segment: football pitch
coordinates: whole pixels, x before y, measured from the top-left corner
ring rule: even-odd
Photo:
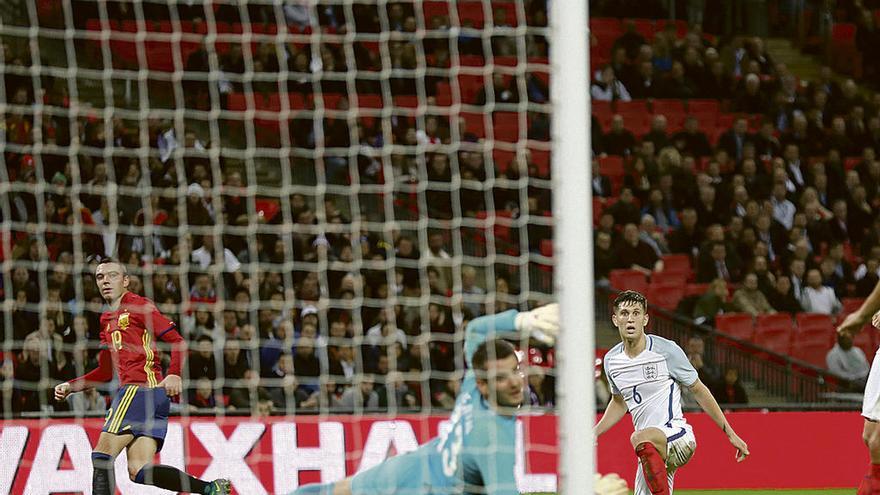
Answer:
[[[853,495],[855,488],[849,489],[796,489],[786,490],[782,489],[774,490],[770,489],[758,490],[675,490],[674,495],[777,495],[781,494],[802,495]],[[533,494],[536,495],[556,495],[551,493],[545,494]]]

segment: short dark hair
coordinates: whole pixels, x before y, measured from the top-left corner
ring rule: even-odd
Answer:
[[[495,360],[504,359],[515,354],[515,347],[510,343],[501,339],[486,340],[478,346],[472,357],[472,368],[475,370],[485,371],[487,368],[487,363],[490,358]]]
[[[101,258],[98,262],[95,268],[96,269],[102,265],[107,264],[117,264],[121,267],[123,275],[128,275],[127,269],[126,265],[119,260],[115,258],[111,257]]]
[[[613,309],[615,313],[621,305],[628,303],[635,303],[641,305],[643,310],[647,310],[647,300],[645,296],[636,291],[631,290],[627,290],[620,293],[613,302]]]

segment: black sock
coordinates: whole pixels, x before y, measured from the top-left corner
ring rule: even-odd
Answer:
[[[202,494],[209,484],[173,467],[165,465],[145,465],[137,474],[134,481],[140,484],[150,485],[176,492],[198,493]]]
[[[93,452],[91,456],[93,465],[93,472],[92,491],[93,495],[115,495],[115,487],[114,458],[107,454],[98,452]]]

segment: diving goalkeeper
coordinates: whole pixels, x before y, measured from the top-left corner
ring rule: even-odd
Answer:
[[[558,304],[550,304],[528,312],[508,311],[475,319],[467,326],[465,340],[465,355],[468,368],[450,419],[451,426],[448,431],[412,452],[392,457],[375,467],[335,483],[306,485],[296,490],[293,495],[408,495],[482,493],[499,495],[518,494],[514,473],[515,451],[516,412],[524,399],[524,378],[514,346],[500,337],[508,336],[514,338],[524,334],[548,345],[554,345],[559,329]]]

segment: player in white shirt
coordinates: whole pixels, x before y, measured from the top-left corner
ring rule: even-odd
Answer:
[[[701,407],[726,434],[730,442],[737,450],[737,461],[743,461],[749,454],[748,446],[733,430],[708,388],[699,380],[698,375],[682,349],[675,343],[655,335],[645,335],[645,328],[648,322],[647,301],[643,295],[634,291],[624,291],[614,300],[612,321],[619,331],[622,341],[605,355],[604,366],[613,396],[595,430],[596,437],[611,429],[629,410],[635,427],[631,442],[639,461],[634,488],[634,495],[668,495],[672,493],[674,472],[689,461],[696,449],[696,441],[691,427],[684,419],[681,408],[681,387],[688,387]]]
[[[880,360],[875,356],[868,376],[863,403],[862,415],[865,419],[863,431],[863,440],[868,448],[871,464],[869,473],[862,481],[856,495],[880,495],[880,425],[880,381]],[[880,283],[875,288],[858,310],[848,315],[836,330],[841,334],[847,334],[852,338],[862,330],[870,317],[871,323],[874,327],[880,328]]]

